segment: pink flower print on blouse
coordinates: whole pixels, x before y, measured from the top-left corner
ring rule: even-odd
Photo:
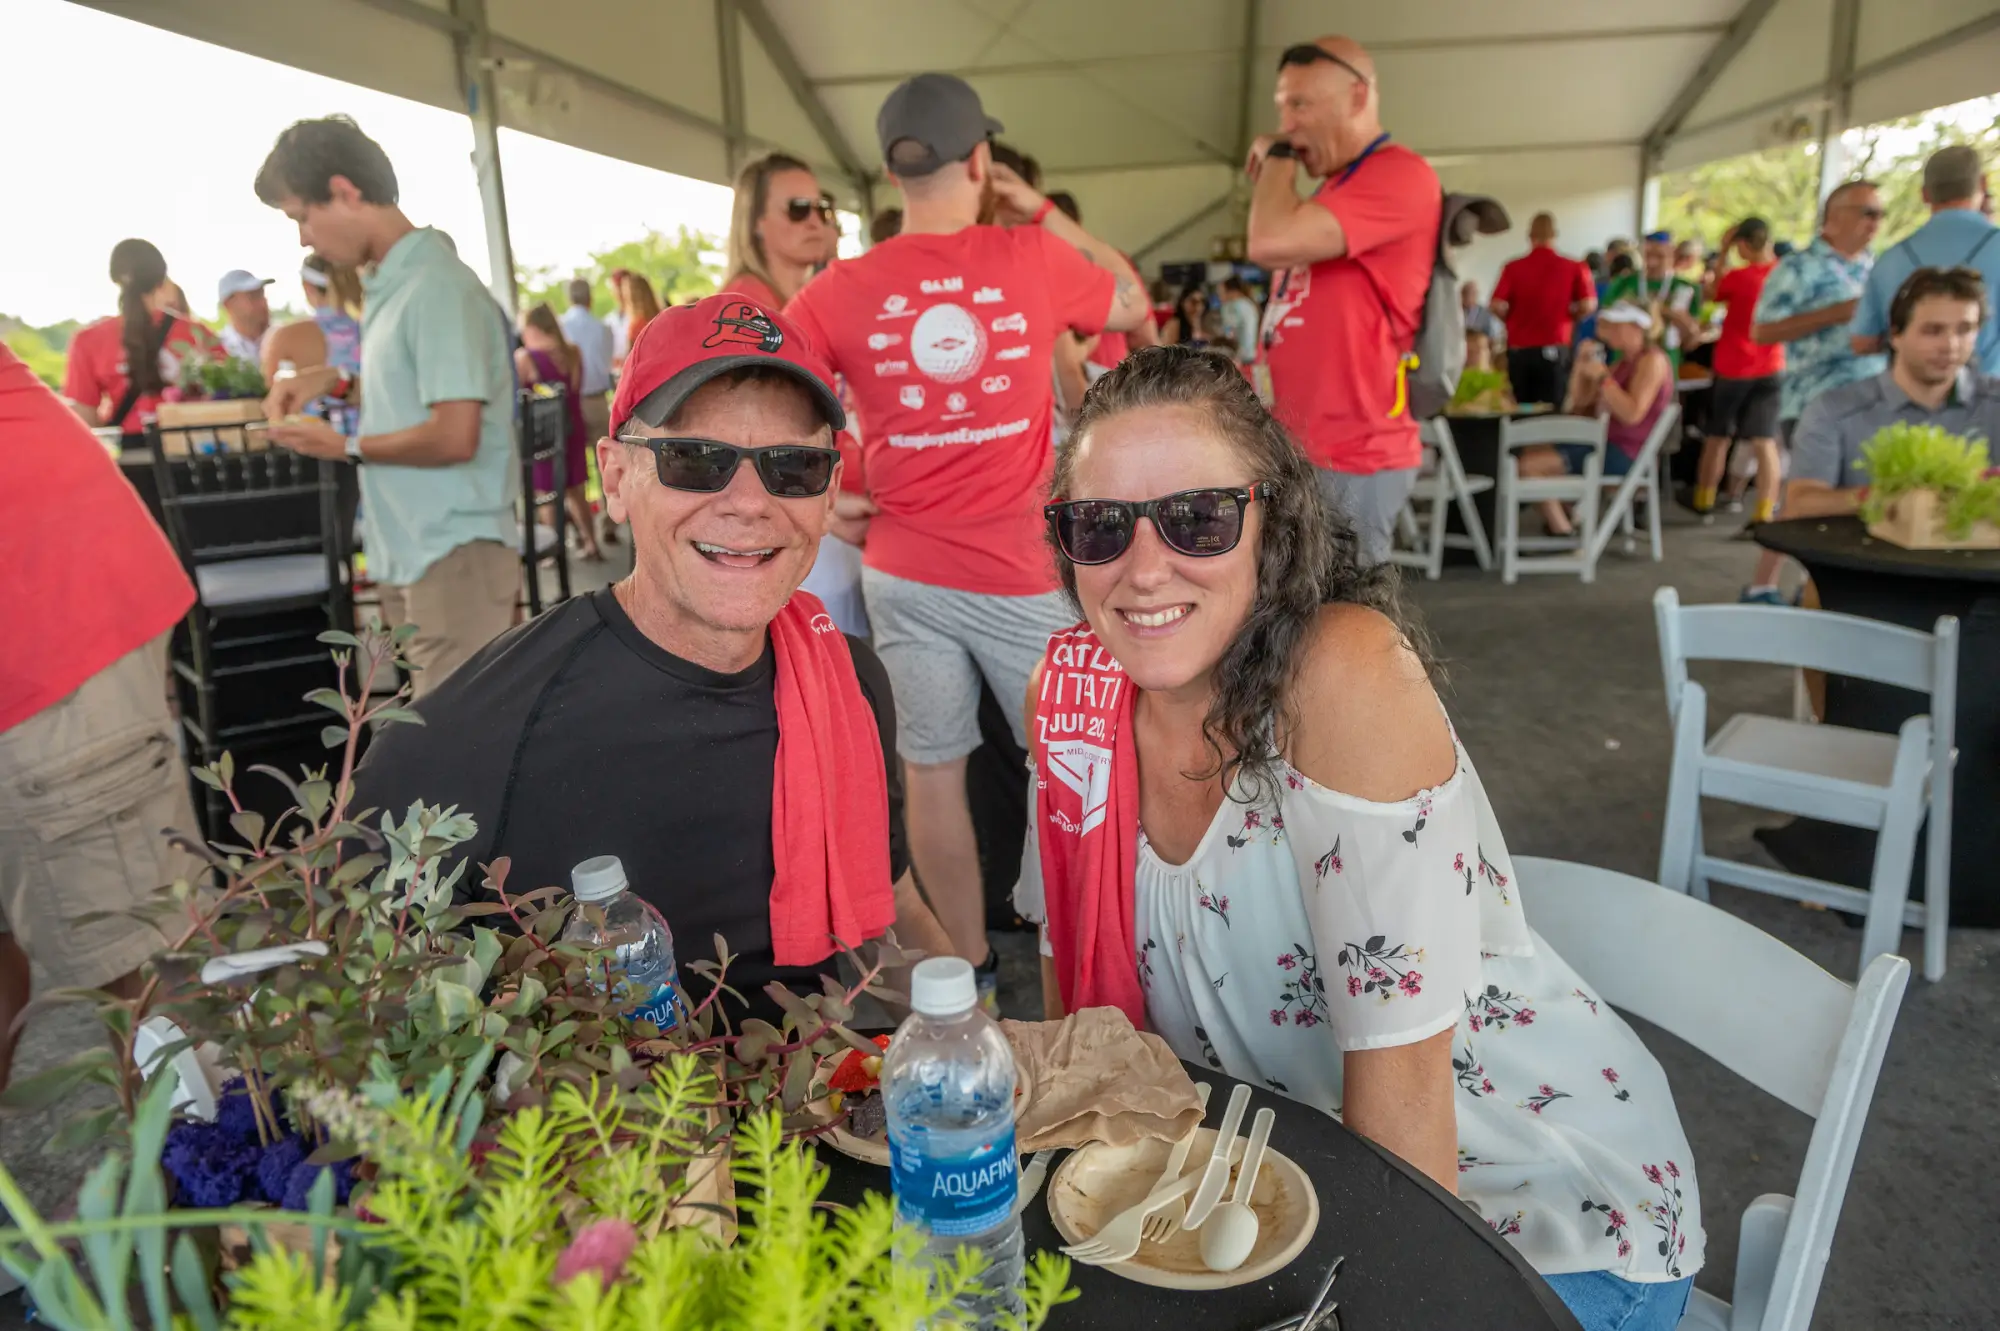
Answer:
[[[1422,831],[1432,810],[1432,797],[1428,792],[1420,797],[1416,819],[1412,827],[1403,831],[1403,838],[1414,847],[1418,841],[1418,833]]]
[[[1272,1011],[1273,1024],[1284,1024],[1280,1017],[1288,1017],[1292,1025],[1302,1028],[1310,1028],[1326,1022],[1329,1016],[1324,991],[1324,983],[1316,957],[1302,945],[1295,944],[1293,950],[1281,954],[1277,959],[1278,967],[1285,973],[1281,989],[1281,1007]]]
[[[1230,925],[1228,914],[1229,904],[1229,896],[1212,893],[1206,889],[1199,889],[1197,897],[1197,906],[1217,916],[1226,926]]]
[[[1470,1029],[1476,1032],[1484,1028],[1504,1030],[1516,1025],[1525,1027],[1533,1024],[1536,1015],[1526,997],[1502,990],[1498,986],[1489,984],[1483,993],[1466,998]]]
[[[1473,869],[1466,864],[1464,854],[1461,852],[1456,855],[1454,862],[1454,871],[1463,876],[1465,883],[1465,895],[1469,896],[1473,889],[1475,879]]]
[[[1340,851],[1341,839],[1337,836],[1333,847],[1315,861],[1316,885],[1330,873],[1341,874],[1343,867]]]
[[[1524,1216],[1524,1211],[1518,1211],[1511,1217],[1503,1216],[1497,1219],[1490,1219],[1487,1223],[1500,1237],[1509,1237],[1521,1234],[1521,1226],[1520,1221]]]
[[[1619,1085],[1619,1075],[1614,1068],[1607,1067],[1601,1070],[1601,1075],[1614,1090],[1614,1098],[1622,1102],[1629,1102],[1631,1098],[1631,1092]]]
[[[1158,947],[1157,941],[1149,937],[1143,943],[1137,952],[1137,967],[1142,986],[1150,991],[1154,977],[1150,952]]]
[[[1378,935],[1361,944],[1350,943],[1342,947],[1337,955],[1336,964],[1350,972],[1348,988],[1350,996],[1357,996],[1355,980],[1360,979],[1360,994],[1379,993],[1383,1002],[1389,1001],[1398,992],[1414,997],[1421,992],[1422,974],[1414,970],[1414,963],[1423,960],[1424,951],[1400,943],[1391,947],[1384,936]]]
[[[1629,1222],[1623,1212],[1606,1203],[1596,1202],[1586,1198],[1582,1204],[1582,1211],[1586,1214],[1594,1210],[1604,1214],[1607,1224],[1603,1237],[1615,1240],[1617,1256],[1622,1259],[1630,1255],[1633,1246],[1624,1234]]]
[[[1282,815],[1274,812],[1267,824],[1263,811],[1256,809],[1245,811],[1243,824],[1237,835],[1226,835],[1225,840],[1231,850],[1241,849],[1255,841],[1267,838],[1273,846],[1284,841],[1284,829]]]
[[[1573,990],[1573,994],[1585,1004],[1593,1016],[1599,1013],[1599,1003],[1579,988]]]
[[[1495,1088],[1484,1072],[1483,1065],[1478,1062],[1468,1040],[1462,1053],[1453,1055],[1452,1063],[1458,1087],[1475,1098],[1494,1094]]]
[[[1539,1115],[1551,1104],[1560,1099],[1572,1097],[1568,1093],[1555,1090],[1551,1085],[1544,1083],[1537,1088],[1537,1092],[1516,1106],[1526,1108]]]
[[[1484,856],[1483,845],[1477,848],[1479,874],[1492,884],[1499,893],[1503,904],[1511,904],[1511,900],[1506,890],[1510,880],[1508,876],[1500,873]]]
[[[1678,1181],[1681,1172],[1671,1160],[1665,1164],[1665,1177],[1659,1166],[1649,1164],[1642,1166],[1642,1172],[1661,1192],[1660,1201],[1639,1203],[1639,1209],[1662,1235],[1657,1246],[1658,1255],[1666,1259],[1668,1274],[1677,1280],[1681,1275],[1679,1260],[1687,1240],[1679,1228],[1682,1217],[1682,1193]]]

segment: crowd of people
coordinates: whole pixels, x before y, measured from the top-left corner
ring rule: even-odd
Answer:
[[[1696,1171],[1662,1070],[1628,1027],[1528,928],[1499,822],[1434,690],[1425,634],[1402,613],[1386,555],[1422,456],[1406,380],[1437,252],[1442,196],[1436,171],[1383,127],[1376,67],[1360,44],[1334,36],[1285,48],[1275,71],[1276,129],[1250,144],[1246,250],[1269,292],[1237,272],[1159,292],[1013,149],[965,81],[924,73],[895,87],[876,117],[884,171],[901,204],[870,220],[871,248],[836,263],[834,204],[802,159],[771,153],[741,170],[721,291],[663,311],[643,274],[616,273],[617,312],[597,319],[587,282],[509,322],[444,234],[407,218],[388,157],[349,119],[302,121],[279,137],[253,191],[298,226],[309,320],[271,329],[263,279],[225,277],[226,349],[269,366],[271,439],[302,454],[359,466],[366,549],[386,625],[407,623],[419,726],[378,734],[359,775],[361,805],[455,804],[477,820],[474,861],[510,860],[515,887],[561,882],[572,863],[609,851],[682,937],[728,939],[733,986],[757,1004],[765,981],[809,982],[882,930],[995,974],[967,774],[987,690],[1030,760],[1028,840],[1015,904],[1039,929],[1047,1013],[1111,1004],[1190,1059],[1320,1106],[1424,1171],[1518,1247],[1590,1329],[1674,1326],[1703,1257]],[[1925,172],[1933,222],[1868,270],[1880,199],[1864,181],[1834,191],[1813,245],[1779,260],[1767,224],[1746,218],[1712,257],[1659,233],[1596,264],[1563,257],[1545,213],[1485,304],[1464,291],[1467,338],[1504,351],[1516,397],[1609,416],[1614,475],[1672,401],[1682,358],[1712,340],[1717,391],[1696,505],[1713,506],[1732,439],[1753,445],[1763,517],[1789,440],[1794,512],[1851,511],[1857,445],[1890,418],[2000,426],[2000,393],[1968,364],[2000,350],[1977,265],[2000,277],[1977,166],[1947,150]],[[59,802],[96,716],[108,762],[153,763],[130,789],[149,826],[188,822],[158,684],[160,638],[194,598],[168,547],[79,418],[137,435],[182,355],[209,355],[153,246],[128,240],[112,256],[121,314],[78,335],[64,406],[0,352],[0,428],[29,430],[71,491],[9,525],[48,556],[32,564],[34,674],[0,696],[0,770]],[[71,855],[34,837],[1,837],[0,1032],[25,1000],[25,948],[57,983],[122,985],[157,938],[75,914],[134,905],[169,870],[160,853]],[[631,575],[517,624],[515,394],[536,381],[562,385],[571,406],[565,497],[590,549],[629,526]],[[100,544],[58,515],[102,503],[123,534]],[[100,618],[58,630],[59,600],[82,578]],[[606,524],[594,530],[579,482],[595,461]],[[41,815],[0,794],[0,833]],[[1529,470],[1575,465],[1553,449],[1523,458]]]
[[[1605,474],[1623,475],[1682,379],[1706,379],[1710,386],[1697,422],[1703,435],[1691,503],[1706,521],[1720,508],[1739,512],[1754,480],[1752,523],[1829,512],[1826,498],[1799,499],[1850,474],[1831,459],[1853,456],[1861,439],[1834,426],[1835,414],[1866,398],[1875,429],[1893,419],[1945,423],[1982,433],[1980,378],[2000,372],[2000,324],[1990,309],[2000,261],[1982,162],[1974,148],[1955,146],[1939,150],[1925,164],[1922,190],[1931,218],[1877,259],[1871,248],[1885,212],[1877,184],[1857,178],[1833,187],[1821,206],[1819,234],[1801,247],[1774,237],[1766,219],[1749,216],[1727,230],[1713,254],[1698,240],[1660,231],[1644,236],[1636,261],[1623,239],[1574,260],[1554,250],[1554,218],[1539,214],[1530,227],[1531,252],[1506,265],[1489,303],[1469,281],[1460,289],[1469,364],[1490,364],[1501,346],[1514,399],[1610,419]],[[1762,553],[1741,600],[1780,605],[1780,555]],[[1922,369],[1923,357],[1891,360],[1886,354],[1906,335],[1931,338],[1948,371]],[[1580,460],[1537,449],[1522,459],[1528,475],[1576,470]],[[1569,517],[1558,504],[1543,504],[1545,526],[1556,535],[1569,534]],[[1970,344],[1942,331],[1970,320]],[[1934,375],[1936,391],[1915,391],[1913,375]],[[1871,386],[1836,398],[1833,390],[1864,383]]]

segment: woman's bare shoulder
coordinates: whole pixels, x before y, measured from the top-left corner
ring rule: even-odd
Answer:
[[[1317,784],[1364,799],[1385,802],[1400,800],[1447,780],[1456,766],[1449,728],[1423,662],[1400,628],[1379,610],[1354,604],[1331,604],[1321,608],[1291,692],[1291,729],[1285,738],[1286,758]]]

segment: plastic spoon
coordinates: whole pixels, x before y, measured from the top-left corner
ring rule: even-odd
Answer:
[[[1257,1112],[1231,1200],[1215,1209],[1201,1229],[1200,1250],[1205,1264],[1212,1270],[1223,1272],[1234,1270],[1248,1258],[1258,1239],[1260,1226],[1250,1203],[1275,1118],[1275,1110],[1265,1106]]]

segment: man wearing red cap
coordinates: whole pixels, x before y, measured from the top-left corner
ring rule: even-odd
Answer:
[[[867,487],[875,508],[864,553],[863,589],[874,640],[896,688],[902,758],[908,766],[912,855],[959,954],[978,963],[989,958],[978,853],[966,790],[966,759],[981,743],[978,710],[983,677],[1025,748],[1017,700],[1052,634],[1071,623],[1045,543],[1041,514],[1052,466],[1052,355],[1059,334],[1137,329],[1149,316],[1144,292],[1129,264],[995,158],[988,138],[1001,130],[967,84],[946,74],[922,74],[893,89],[877,116],[878,140],[905,205],[901,232],[859,257],[831,266],[796,295],[787,312],[851,387],[861,421]],[[983,214],[1010,225],[980,225]]]
[[[870,648],[835,631],[818,600],[799,590],[826,528],[841,465],[832,437],[846,422],[827,367],[778,313],[728,292],[656,316],[631,347],[597,456],[610,515],[631,525],[635,564],[630,577],[503,634],[416,705],[426,723],[380,734],[360,772],[361,801],[382,808],[454,803],[475,816],[479,833],[465,850],[474,865],[508,856],[512,890],[564,883],[572,866],[599,853],[620,856],[633,887],[700,956],[718,932],[736,955],[727,979],[762,1014],[767,981],[812,985],[833,967],[836,938],[853,946],[895,924],[904,943],[930,951],[950,950],[907,870],[889,682]]]
[[[1365,564],[1388,559],[1395,525],[1422,458],[1418,424],[1406,407],[1404,356],[1413,345],[1434,260],[1442,199],[1438,177],[1421,155],[1392,142],[1379,121],[1378,83],[1369,53],[1347,37],[1327,37],[1289,48],[1280,57],[1276,94],[1281,131],[1255,139],[1246,168],[1254,187],[1247,228],[1247,255],[1275,275],[1262,332],[1276,413],[1297,436],[1314,465],[1327,502],[1352,523]],[[1300,170],[1322,182],[1309,198],[1300,198],[1296,184]]]

